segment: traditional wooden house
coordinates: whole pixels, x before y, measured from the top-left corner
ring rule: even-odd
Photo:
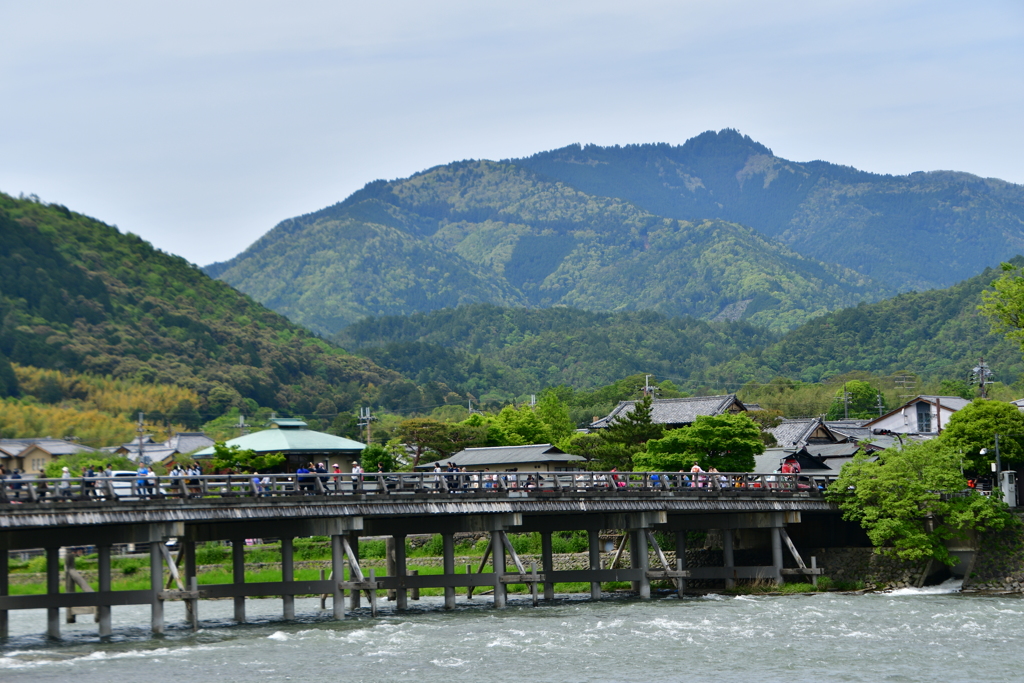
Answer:
[[[692,424],[698,416],[714,416],[730,413],[746,412],[747,408],[732,394],[727,395],[663,399],[652,399],[652,421],[657,424],[662,424],[668,429],[680,428]],[[605,417],[595,421],[590,425],[590,429],[601,429],[609,426],[620,417],[632,412],[638,401],[622,401]]]
[[[86,452],[98,452],[96,449],[63,439],[45,438],[29,438],[25,439],[0,439],[0,464],[9,472],[17,469],[29,474],[39,474],[47,465],[63,456]]]
[[[946,396],[920,395],[909,401],[899,408],[867,422],[863,426],[874,434],[880,432],[890,432],[900,434],[916,434],[928,437],[933,437],[938,435],[954,413],[972,402],[958,396]]]
[[[443,466],[450,462],[461,468],[465,467],[471,471],[494,472],[504,472],[512,470],[523,472],[577,471],[584,469],[585,457],[569,454],[550,444],[533,444],[516,446],[482,447],[465,449],[439,462]],[[415,468],[421,471],[433,469],[435,461],[431,460],[422,462]]]

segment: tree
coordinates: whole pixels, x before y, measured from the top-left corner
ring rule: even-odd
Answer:
[[[665,431],[662,425],[653,423],[652,416],[653,402],[650,396],[646,396],[641,400],[636,402],[632,410],[616,418],[610,425],[598,432],[607,444],[619,447],[615,449],[606,449],[602,454],[602,464],[615,466],[625,470],[633,470],[632,456],[642,450],[647,441],[660,438]]]
[[[884,450],[875,461],[862,452],[841,469],[840,477],[828,488],[827,497],[839,506],[845,519],[860,523],[877,549],[905,560],[915,561],[930,558],[952,565],[956,561],[947,551],[945,542],[972,529],[978,531],[998,530],[1014,521],[1005,504],[995,498],[982,496],[967,486],[961,471],[961,455],[939,438],[921,443],[908,443],[905,448]]]
[[[830,420],[841,419],[848,413],[849,417],[863,419],[877,417],[878,409],[877,403],[878,397],[878,391],[870,383],[860,380],[848,380],[836,392],[834,401],[830,407],[826,417]],[[849,408],[845,407],[842,399],[844,391],[849,394]]]
[[[982,303],[978,307],[981,313],[989,317],[994,332],[1001,333],[1018,342],[1024,351],[1024,279],[1021,268],[1005,261],[1001,265],[1002,275],[990,284],[993,289],[982,291]]]
[[[993,400],[977,399],[970,404],[955,412],[944,427],[940,439],[955,451],[964,455],[964,469],[978,474],[989,471],[989,462],[994,461],[995,434],[1000,434],[1000,455],[1004,462],[1024,462],[1024,415],[1012,404]],[[988,449],[988,453],[983,456],[979,453],[982,448]]]
[[[432,451],[440,459],[444,460],[462,449],[481,445],[486,441],[486,428],[469,425],[464,423],[453,424],[441,422],[430,418],[413,418],[403,421],[399,426],[399,437],[415,449],[413,467],[417,466],[425,454]]]
[[[211,466],[214,471],[220,471],[227,470],[233,472],[247,473],[258,472],[266,473],[275,471],[285,462],[286,458],[282,453],[270,453],[258,454],[250,449],[242,449],[237,445],[228,446],[223,442],[215,442],[214,447],[214,455],[211,462]]]
[[[550,443],[554,440],[548,426],[531,406],[524,405],[517,409],[512,406],[507,406],[501,410],[495,421],[507,436],[508,445],[520,445],[544,443]]]
[[[365,471],[371,473],[376,472],[378,463],[382,465],[384,472],[391,472],[395,471],[395,463],[392,455],[392,451],[386,446],[378,444],[372,444],[363,450],[360,460],[361,464]]]
[[[759,426],[744,413],[713,416],[698,416],[692,425],[669,432],[664,438],[647,442],[646,452],[635,455],[633,459],[638,468],[656,471],[676,471],[690,468],[695,461],[706,470],[713,467],[723,472],[748,472],[753,470],[755,463],[754,456],[764,452],[764,444]]]
[[[541,394],[536,407],[536,413],[542,422],[547,425],[551,443],[557,442],[567,437],[574,432],[574,425],[570,418],[567,406],[558,396],[557,392],[546,390]]]
[[[950,380],[941,380],[939,393],[944,396],[955,396],[970,400],[974,399],[976,395],[974,388],[970,386],[967,382],[961,379]]]
[[[766,448],[778,446],[776,437],[769,430],[779,426],[783,419],[782,411],[776,410],[762,409],[764,410],[747,411],[746,415],[757,424],[760,430],[760,436]]]

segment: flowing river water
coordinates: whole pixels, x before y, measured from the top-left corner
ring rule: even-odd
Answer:
[[[64,638],[52,644],[39,634],[45,630],[45,612],[11,612],[11,640],[0,648],[0,681],[146,682],[313,681],[521,681],[531,683],[583,681],[635,681],[647,683],[686,681],[744,682],[897,681],[1024,681],[1024,600],[1010,596],[967,596],[956,593],[957,583],[877,594],[827,594],[780,596],[657,597],[650,602],[614,597],[593,604],[583,596],[559,596],[557,603],[534,608],[522,596],[511,596],[508,609],[495,611],[486,597],[467,602],[460,595],[458,610],[445,613],[438,598],[425,598],[407,613],[395,613],[387,602],[379,619],[360,611],[339,623],[320,614],[317,599],[296,600],[297,622],[282,622],[280,600],[247,600],[248,625],[233,625],[231,601],[208,601],[200,604],[201,630],[194,633],[185,626],[183,605],[167,604],[168,634],[154,639],[148,631],[148,607],[114,607],[114,638],[100,643],[92,617],[78,617],[79,624],[63,625]]]

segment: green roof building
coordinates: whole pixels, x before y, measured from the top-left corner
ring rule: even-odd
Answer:
[[[292,418],[277,418],[269,420],[272,428],[234,438],[225,442],[229,446],[237,445],[242,449],[252,450],[257,453],[283,453],[286,457],[286,467],[288,472],[294,472],[301,464],[324,462],[329,470],[334,463],[339,465],[342,471],[351,472],[353,461],[358,461],[367,445],[353,440],[309,429],[304,421]],[[214,449],[210,447],[192,454],[197,458],[208,458],[214,454]]]

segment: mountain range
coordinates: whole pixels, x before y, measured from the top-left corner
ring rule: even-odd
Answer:
[[[375,181],[334,206],[282,222],[233,259],[204,269],[287,317],[322,334],[333,334],[365,316],[402,315],[483,302],[503,306],[547,307],[563,305],[594,311],[653,310],[671,317],[686,315],[712,320],[742,320],[783,332],[824,313],[906,291],[949,286],[1024,250],[1024,187],[954,172],[883,176],[820,161],[797,163],[774,156],[770,149],[733,130],[703,133],[682,145],[572,146],[516,160],[458,162],[429,169],[405,179]]]

